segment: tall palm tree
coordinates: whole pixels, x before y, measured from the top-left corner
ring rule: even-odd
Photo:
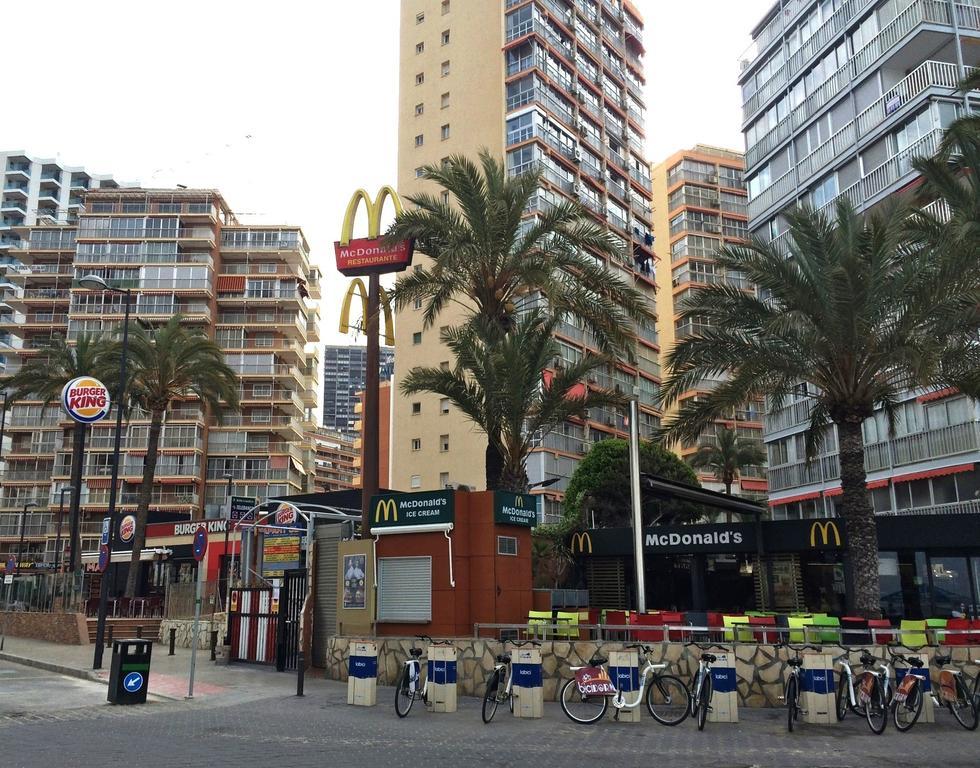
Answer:
[[[806,443],[807,456],[813,458],[830,424],[836,425],[843,495],[840,510],[845,526],[854,581],[853,609],[868,617],[880,613],[876,526],[865,485],[862,424],[880,406],[891,415],[901,393],[912,387],[948,383],[945,367],[956,348],[975,338],[976,326],[966,314],[945,310],[958,299],[961,286],[950,286],[943,278],[957,267],[976,274],[974,253],[972,270],[964,254],[908,245],[908,205],[895,201],[879,214],[863,219],[847,203],[838,204],[835,221],[805,209],[787,212],[791,242],[787,254],[759,241],[722,250],[716,258],[725,270],[738,272],[760,287],[763,299],[726,285],[706,286],[683,304],[683,317],[703,316],[710,326],[676,345],[668,356],[663,398],[670,405],[702,378],[727,374],[727,380],[697,402],[686,401],[665,431],[665,439],[695,441],[706,425],[741,404],[764,395],[775,409],[804,382],[816,385]],[[937,311],[942,314],[947,336],[935,336]]]
[[[739,438],[735,429],[721,428],[717,433],[715,441],[702,444],[690,460],[691,467],[710,469],[716,478],[725,485],[725,494],[731,495],[733,485],[744,468],[765,464],[767,454],[759,442]],[[727,511],[727,522],[731,523],[731,512]]]
[[[600,351],[622,357],[633,357],[634,323],[653,321],[643,295],[601,265],[601,261],[585,253],[586,248],[611,261],[630,259],[607,229],[588,217],[580,205],[571,201],[546,207],[530,225],[522,218],[540,192],[540,170],[510,177],[503,163],[484,150],[479,154],[479,165],[463,156],[453,155],[441,164],[423,167],[422,178],[436,183],[446,195],[421,194],[407,197],[414,207],[400,213],[385,236],[389,242],[412,238],[432,263],[418,266],[397,282],[392,297],[399,310],[418,300],[424,303],[423,321],[428,328],[450,304],[458,304],[467,319],[478,318],[508,329],[527,294],[541,293],[555,317],[576,316],[592,332]]]
[[[39,356],[27,359],[19,371],[7,381],[7,387],[11,390],[10,400],[35,399],[42,401],[42,407],[60,398],[62,390],[68,381],[81,376],[93,376],[108,381],[105,376],[107,369],[105,364],[109,342],[103,335],[82,333],[72,345],[62,335],[54,335],[49,344]],[[88,424],[75,422],[71,428],[72,442],[72,453],[70,483],[72,489],[80,488],[84,465],[84,443],[88,428]],[[80,567],[81,547],[79,529],[81,500],[77,492],[72,492],[70,500],[70,518],[69,543],[70,555],[69,570],[75,573]]]
[[[137,324],[129,328],[127,389],[129,403],[150,414],[147,449],[136,515],[136,526],[131,563],[127,579],[126,596],[135,596],[139,572],[140,554],[145,542],[145,531],[151,499],[164,416],[172,401],[195,397],[213,413],[224,407],[238,408],[238,379],[235,373],[225,362],[222,349],[200,331],[181,326],[181,316],[174,316],[163,326],[147,330]],[[122,344],[113,344],[108,356],[112,360],[118,360]]]
[[[501,458],[499,466],[487,461],[487,487],[521,493],[527,492],[528,481],[525,464],[534,444],[570,417],[582,417],[588,408],[608,406],[623,407],[623,398],[616,393],[593,389],[583,383],[590,373],[609,364],[608,358],[598,355],[586,355],[579,361],[559,370],[550,378],[545,374],[560,350],[552,335],[558,320],[533,310],[518,318],[510,333],[502,334],[492,326],[472,324],[444,331],[442,338],[455,357],[455,369],[412,368],[400,385],[405,395],[423,392],[436,393],[446,398],[488,436],[488,454],[492,448]]]

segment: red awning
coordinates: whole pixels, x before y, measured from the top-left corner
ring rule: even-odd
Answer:
[[[907,482],[916,480],[942,476],[964,472],[973,471],[975,464],[969,463],[922,471],[893,477],[893,482]]]
[[[833,497],[842,495],[843,491],[842,487],[837,487],[824,491],[823,495],[826,499],[826,497]]]
[[[98,488],[109,488],[111,483],[110,478],[96,478],[92,479],[85,479],[86,484],[89,489]]]
[[[935,401],[958,394],[959,390],[953,387],[949,387],[931,393],[927,393],[916,398],[918,403],[926,403]]]
[[[165,485],[173,485],[196,484],[200,481],[198,477],[187,477],[177,477],[158,479],[155,481]]]
[[[740,482],[741,487],[745,490],[754,491],[760,491],[764,492],[768,490],[768,484],[766,480],[741,479]]]
[[[216,287],[218,291],[231,292],[244,291],[246,286],[246,277],[234,275],[219,275],[216,281]]]
[[[769,506],[777,506],[801,501],[817,499],[821,497],[819,492],[812,492],[804,494],[777,499],[769,499]]]
[[[889,480],[886,478],[873,481],[869,481],[866,485],[866,488],[869,490],[886,487],[888,486]]]

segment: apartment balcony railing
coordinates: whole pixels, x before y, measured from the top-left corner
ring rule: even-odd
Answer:
[[[708,285],[727,285],[744,290],[750,289],[752,285],[749,281],[743,278],[719,273],[708,273],[690,270],[685,268],[671,276],[674,287],[686,283],[698,283]]]
[[[767,412],[764,419],[765,432],[769,433],[801,425],[809,422],[814,403],[813,399],[806,399],[782,407],[774,411]]]
[[[685,322],[675,328],[675,336],[678,340],[701,333],[703,331],[711,328],[711,324],[705,324],[689,322]]]
[[[876,514],[887,516],[918,515],[928,514],[935,515],[980,514],[980,499],[971,499],[963,501],[933,505],[925,507],[915,507],[885,512],[878,513]]]

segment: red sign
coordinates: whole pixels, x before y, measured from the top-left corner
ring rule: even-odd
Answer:
[[[146,538],[167,538],[181,536],[192,536],[198,528],[204,527],[209,534],[224,533],[228,527],[228,520],[224,518],[203,521],[174,522],[166,523],[157,523],[146,525]]]
[[[297,509],[289,503],[282,503],[277,509],[275,515],[275,523],[279,526],[291,526],[297,521]]]
[[[575,672],[576,682],[580,692],[584,696],[603,696],[616,694],[616,690],[604,669],[600,667],[587,667],[579,669]]]
[[[136,518],[132,515],[127,515],[120,521],[119,532],[120,540],[125,543],[129,543],[134,537],[136,529]]]
[[[108,566],[110,559],[110,554],[108,546],[103,544],[104,545],[100,545],[98,565],[98,570],[104,573]]]
[[[398,242],[390,248],[384,246],[381,238],[361,238],[352,240],[346,245],[340,242],[335,242],[336,267],[341,273],[348,276],[355,276],[403,271],[411,264],[414,251],[414,240],[407,240]]]

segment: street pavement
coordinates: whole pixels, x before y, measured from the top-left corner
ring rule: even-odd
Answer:
[[[919,724],[909,734],[899,734],[891,726],[882,737],[870,734],[865,723],[852,716],[835,726],[806,726],[788,735],[781,710],[742,710],[740,724],[710,724],[700,733],[690,719],[674,729],[661,726],[645,716],[640,724],[616,723],[610,718],[596,726],[578,726],[567,719],[556,704],[547,703],[543,720],[516,720],[502,708],[491,725],[482,724],[478,699],[461,698],[458,713],[432,714],[417,703],[407,718],[399,720],[393,711],[393,688],[379,688],[376,708],[346,706],[346,685],[307,677],[305,697],[296,698],[294,677],[259,668],[218,668],[205,658],[202,665],[210,683],[223,690],[189,700],[156,696],[147,705],[126,707],[105,704],[105,685],[0,661],[0,764],[5,768],[51,768],[114,764],[157,768],[180,766],[288,767],[377,766],[411,763],[427,766],[571,766],[594,762],[615,766],[814,768],[917,765],[976,766],[980,763],[980,733],[962,731],[945,713],[937,713],[937,725]]]

